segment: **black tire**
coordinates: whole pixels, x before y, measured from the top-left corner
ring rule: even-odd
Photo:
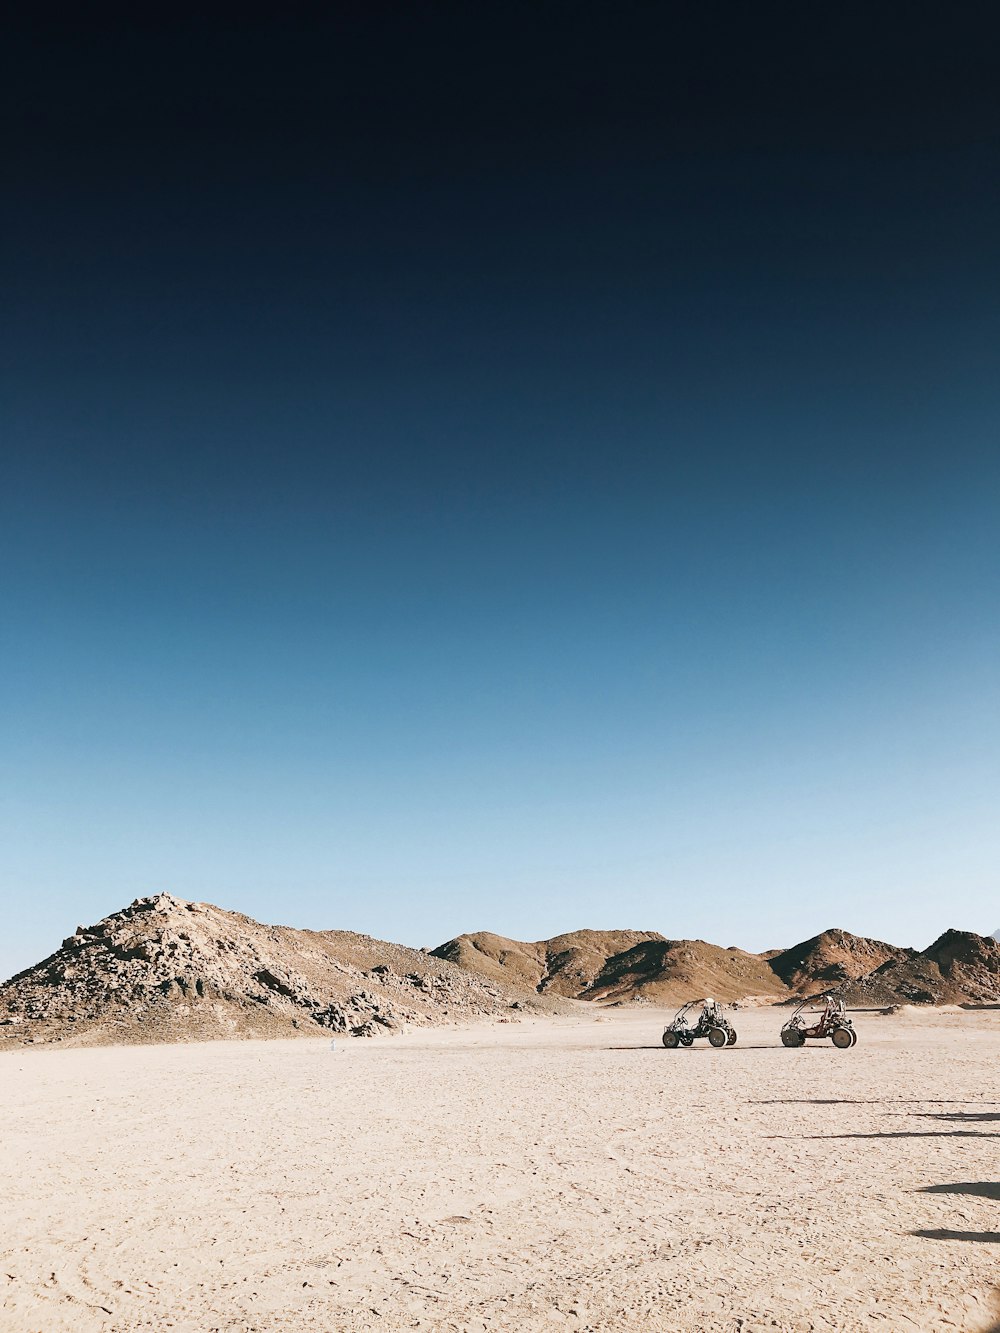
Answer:
[[[831,1040],[835,1047],[839,1049],[849,1049],[855,1044],[852,1038],[852,1033],[850,1029],[846,1028],[838,1028],[831,1034]]]
[[[796,1048],[804,1045],[805,1039],[800,1030],[793,1028],[784,1028],[781,1032],[781,1038],[783,1045],[789,1048]]]
[[[852,1027],[851,1031],[852,1041],[852,1046],[856,1045],[858,1040],[858,1036],[856,1031]]]
[[[727,1045],[735,1045],[737,1041],[737,1033],[735,1029],[731,1029],[728,1034]]]
[[[678,1034],[672,1030],[668,1029],[664,1031],[662,1039],[663,1045],[668,1049],[676,1049],[679,1044]]]
[[[708,1034],[708,1039],[711,1046],[717,1049],[725,1046],[728,1041],[728,1036],[724,1029],[716,1027],[712,1027]]]

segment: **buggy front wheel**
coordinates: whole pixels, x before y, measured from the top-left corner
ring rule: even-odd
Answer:
[[[728,1041],[727,1033],[721,1028],[711,1028],[708,1034],[708,1038],[710,1045],[714,1048],[720,1048],[725,1046]]]
[[[851,1030],[846,1028],[838,1028],[832,1034],[831,1039],[833,1044],[840,1049],[848,1049],[854,1045]]]
[[[662,1041],[665,1048],[672,1049],[676,1049],[679,1044],[679,1039],[676,1032],[669,1029],[663,1032]]]
[[[784,1046],[791,1048],[800,1047],[804,1045],[805,1039],[800,1030],[796,1028],[786,1028],[781,1030],[781,1039]]]
[[[735,1045],[737,1040],[737,1033],[735,1029],[731,1029],[729,1032],[727,1042],[728,1045]]]

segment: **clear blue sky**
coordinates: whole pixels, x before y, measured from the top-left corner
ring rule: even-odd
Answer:
[[[832,925],[922,947],[949,925],[989,932],[1000,924],[1000,116],[977,77],[975,32],[918,32],[905,79],[884,106],[876,92],[884,71],[847,16],[843,50],[859,63],[849,99],[833,52],[788,29],[748,73],[741,33],[644,31],[656,7],[624,7],[566,53],[556,21],[524,52],[516,81],[490,28],[450,33],[470,72],[441,88],[449,64],[434,30],[399,36],[373,84],[363,56],[385,55],[386,31],[251,31],[223,74],[188,32],[25,35],[15,88],[29,133],[15,165],[5,320],[0,454],[0,974],[48,954],[77,925],[163,889],[274,921],[355,930],[431,947],[466,929],[535,938],[583,926],[657,929],[757,949],[787,945]],[[337,50],[357,79],[333,96],[318,49]],[[443,63],[408,85],[414,40]],[[671,92],[662,61],[705,75]],[[924,93],[941,66],[949,115]],[[155,78],[177,78],[190,100],[158,94]]]

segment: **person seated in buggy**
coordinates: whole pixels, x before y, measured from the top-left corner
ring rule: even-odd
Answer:
[[[672,1021],[663,1032],[662,1041],[665,1048],[674,1049],[680,1046],[690,1046],[696,1038],[707,1037],[711,1046],[718,1048],[736,1043],[737,1033],[724,1015],[721,1005],[714,998],[708,997],[702,1000],[689,1001],[680,1007]],[[700,1013],[694,1018],[699,1005]]]
[[[851,1020],[847,1015],[845,1003],[842,997],[831,993],[810,997],[799,1004],[781,1030],[781,1041],[787,1047],[802,1047],[808,1039],[831,1039],[833,1045],[846,1050],[857,1043],[857,1036]]]

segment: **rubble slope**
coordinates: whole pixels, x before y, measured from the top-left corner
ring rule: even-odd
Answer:
[[[962,1004],[1000,1002],[1000,943],[989,937],[952,929],[945,932],[925,950],[907,957],[891,959],[847,988],[846,995],[850,1003]]]
[[[349,932],[304,930],[262,924],[242,914],[164,894],[140,899],[90,927],[79,927],[54,954],[0,986],[0,1045],[53,1040],[73,1044],[192,1040],[234,1037],[282,1037],[328,1033],[367,1035],[394,1031],[405,1025],[509,1016],[512,1006],[552,1012],[559,1004],[506,982],[486,979],[422,951]]]

